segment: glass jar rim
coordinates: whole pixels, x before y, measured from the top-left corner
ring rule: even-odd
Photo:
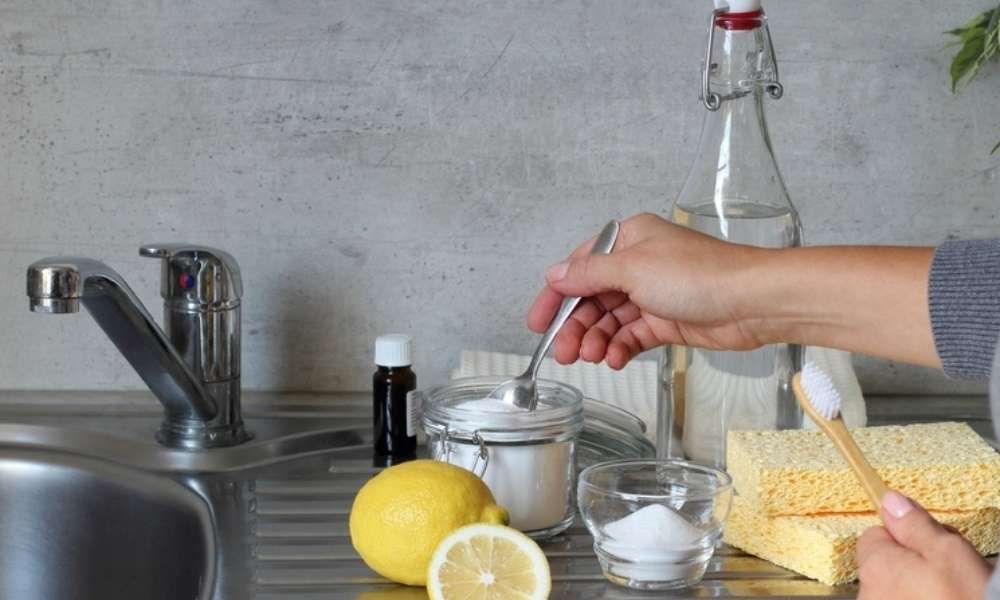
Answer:
[[[485,441],[513,442],[538,440],[578,434],[583,428],[583,394],[577,388],[555,380],[537,379],[539,397],[538,408],[533,411],[484,411],[480,408],[464,408],[462,404],[485,399],[494,388],[509,378],[488,376],[461,378],[417,392],[421,397],[422,425],[429,434],[447,430],[451,436],[470,440],[479,434]]]
[[[660,501],[674,499],[697,500],[714,498],[732,489],[732,477],[725,471],[693,462],[673,459],[616,459],[595,464],[583,470],[579,475],[578,488],[585,488],[594,493],[634,500],[649,500]],[[677,481],[688,489],[684,492],[668,492],[655,494],[612,490],[591,481],[596,474],[614,469],[623,470],[631,467],[643,468],[654,467],[676,467],[683,471],[696,472],[714,479],[710,486],[697,487],[688,482]]]

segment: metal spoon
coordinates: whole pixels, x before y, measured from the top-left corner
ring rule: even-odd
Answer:
[[[566,297],[542,338],[533,355],[530,364],[524,373],[517,377],[504,382],[491,391],[487,398],[502,401],[523,409],[534,410],[537,404],[536,382],[538,369],[542,359],[547,353],[557,334],[582,299],[581,297]],[[616,221],[611,221],[602,230],[591,249],[590,254],[609,254],[612,250],[619,234],[620,224]]]

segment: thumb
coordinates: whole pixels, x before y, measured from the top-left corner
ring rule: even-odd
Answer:
[[[625,274],[616,255],[593,254],[571,259],[552,266],[546,272],[547,284],[555,291],[566,296],[576,296],[587,297],[610,291],[623,291],[625,286]]]
[[[933,518],[925,509],[905,496],[893,490],[888,490],[883,497],[881,503],[881,513],[885,527],[896,541],[900,544],[923,555],[929,554],[941,537],[951,535],[947,529]]]

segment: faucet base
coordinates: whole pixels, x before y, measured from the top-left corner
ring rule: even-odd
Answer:
[[[243,443],[253,438],[253,434],[244,428],[242,421],[223,425],[214,425],[198,422],[179,423],[168,419],[163,422],[160,429],[156,434],[156,439],[161,445],[171,448],[191,450],[199,450],[209,448],[231,446]]]

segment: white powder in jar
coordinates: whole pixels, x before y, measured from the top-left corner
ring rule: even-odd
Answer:
[[[571,514],[574,465],[574,442],[570,440],[551,442],[539,440],[518,446],[491,444],[486,433],[489,461],[483,480],[491,490],[497,503],[508,510],[512,526],[526,532],[541,531],[558,525]],[[440,446],[434,445],[435,458],[472,470],[479,452],[479,446],[470,442],[454,440],[449,441],[451,452],[449,457],[442,456]],[[486,414],[522,413],[527,411],[498,400],[482,399],[464,402],[459,408],[476,410]],[[489,429],[488,418],[483,419],[483,429]]]

